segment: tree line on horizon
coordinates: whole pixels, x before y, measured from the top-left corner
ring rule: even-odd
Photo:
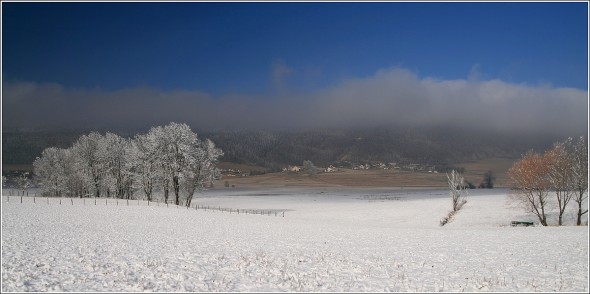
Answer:
[[[175,204],[190,206],[194,193],[220,175],[215,165],[223,153],[211,140],[200,140],[187,124],[170,123],[164,126],[153,127],[145,134],[138,134],[131,138],[127,138],[108,132],[103,135],[97,132],[92,132],[87,135],[83,135],[69,148],[48,147],[42,153],[34,162],[34,175],[41,183],[44,195],[53,196],[86,197],[110,197],[131,199],[136,191],[141,191],[148,201],[153,200],[155,191],[163,191],[164,201],[168,202],[169,196],[173,192]]]
[[[439,128],[416,128],[392,126],[388,127],[344,128],[293,130],[205,130],[200,131],[199,135],[214,141],[224,152],[219,161],[257,166],[263,172],[280,172],[284,166],[309,160],[320,166],[340,166],[352,168],[356,164],[363,164],[375,162],[405,164],[418,164],[435,166],[439,172],[449,172],[453,169],[459,170],[455,163],[499,157],[516,159],[529,149],[542,150],[550,148],[555,141],[564,138],[552,136],[503,134],[497,133],[480,133],[467,130]],[[39,130],[30,131],[11,130],[3,132],[2,151],[2,165],[31,164],[48,147],[68,148],[82,135],[89,134],[91,130]],[[125,138],[133,138],[136,133],[146,133],[149,129],[136,131],[122,130],[116,133]],[[102,130],[100,133],[113,132],[112,130]]]

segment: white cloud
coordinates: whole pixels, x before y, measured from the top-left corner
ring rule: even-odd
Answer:
[[[69,89],[56,84],[3,82],[3,125],[8,126],[115,126],[148,126],[175,121],[187,122],[197,128],[290,127],[323,127],[389,125],[434,126],[462,126],[484,131],[489,130],[508,132],[548,132],[566,135],[586,134],[588,125],[588,92],[580,89],[513,84],[497,80],[464,79],[446,80],[419,77],[414,72],[401,68],[391,68],[378,71],[374,76],[348,79],[334,86],[303,95],[284,93],[280,98],[237,95],[214,97],[200,91],[164,91],[148,88],[132,88],[114,91],[81,89]],[[273,77],[279,81],[292,72],[282,61],[273,64]]]
[[[285,62],[281,59],[275,59],[272,64],[272,78],[273,84],[277,89],[281,90],[285,88],[285,81],[286,77],[287,77],[293,73],[293,70],[285,64]]]

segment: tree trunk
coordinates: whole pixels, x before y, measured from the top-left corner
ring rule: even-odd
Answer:
[[[151,184],[148,183],[144,188],[144,193],[145,193],[148,200],[149,201],[153,200],[151,198],[152,191]]]
[[[582,210],[582,201],[576,203],[578,203],[577,223],[578,226],[582,225],[581,219],[583,215],[587,213],[588,211],[589,210],[583,211]]]
[[[544,208],[544,204],[541,204],[541,223],[543,226],[547,226],[546,218]]]
[[[95,181],[95,185],[96,197],[98,197],[99,199],[100,195],[99,183]]]
[[[168,203],[169,193],[169,188],[168,181],[165,181],[164,184],[164,193],[165,201],[166,205]]]
[[[175,204],[178,205],[179,205],[179,192],[180,186],[178,174],[173,177],[173,187],[175,195]]]
[[[581,202],[578,202],[578,206],[577,221],[576,225],[579,226],[581,225],[582,209]]]

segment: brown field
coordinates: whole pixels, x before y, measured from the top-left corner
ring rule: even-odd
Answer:
[[[482,181],[484,173],[490,169],[496,178],[495,184],[499,187],[508,187],[508,179],[506,174],[509,169],[517,159],[501,158],[494,158],[492,159],[487,159],[475,162],[463,163],[455,164],[458,166],[465,168],[465,180],[471,182],[476,186]]]
[[[2,172],[21,171],[25,171],[32,172],[33,170],[33,165],[31,164],[2,164]]]
[[[216,187],[223,187],[226,181],[231,185],[238,187],[281,187],[296,186],[329,187],[339,186],[348,187],[446,187],[446,177],[444,173],[415,172],[395,170],[363,170],[339,169],[339,171],[331,173],[320,172],[314,177],[310,177],[302,173],[295,173],[291,172],[285,173],[270,173],[262,175],[245,177],[234,177],[226,176],[216,183]],[[495,158],[472,162],[455,164],[465,168],[465,180],[477,186],[481,182],[486,171],[491,170],[496,178],[495,187],[507,187],[506,171],[510,168],[515,160],[506,158]],[[245,171],[265,171],[265,168],[250,165],[238,164],[224,162],[219,164],[218,167],[226,169],[230,168]],[[32,165],[2,165],[3,172],[12,171],[32,171]]]
[[[238,187],[277,187],[300,186],[317,186],[376,187],[446,187],[447,183],[446,175],[442,173],[416,172],[393,170],[363,170],[339,169],[339,171],[331,173],[327,173],[319,172],[314,178],[302,173],[287,172],[271,173],[257,176],[243,177],[234,177],[226,176],[216,183],[217,186],[223,186],[226,180],[231,185]],[[466,169],[464,176],[466,180],[477,186],[483,180],[483,174],[490,169],[496,177],[495,187],[507,187],[506,172],[513,163],[513,159],[497,158],[468,163],[455,164]]]

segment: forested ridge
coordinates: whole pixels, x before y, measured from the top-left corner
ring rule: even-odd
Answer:
[[[541,151],[551,147],[552,142],[562,139],[554,136],[510,135],[441,128],[390,128],[344,129],[272,130],[197,131],[200,137],[211,139],[225,153],[220,161],[254,165],[266,168],[269,171],[277,171],[289,164],[298,166],[305,160],[310,160],[319,166],[345,162],[355,163],[374,162],[418,163],[422,164],[441,165],[497,157],[517,158],[530,149]],[[64,148],[69,146],[83,134],[88,134],[91,130],[7,130],[2,133],[2,164],[32,164],[45,148],[50,147]],[[124,137],[131,137],[135,131],[114,132]]]
[[[529,149],[542,150],[550,147],[554,139],[540,136],[524,136],[493,134],[441,129],[395,128],[375,128],[371,129],[320,129],[301,131],[240,131],[207,133],[203,135],[216,143],[226,153],[221,160],[262,166],[276,171],[288,164],[299,165],[305,160],[310,160],[320,166],[348,162],[352,163],[375,162],[417,163],[421,164],[440,165],[497,157],[517,158]]]

